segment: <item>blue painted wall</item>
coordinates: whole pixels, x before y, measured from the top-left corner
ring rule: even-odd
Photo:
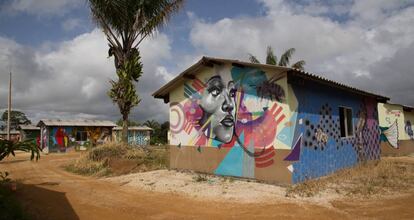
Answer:
[[[291,84],[294,92],[299,104],[298,109],[297,124],[295,132],[295,136],[303,135],[301,151],[299,160],[293,164],[294,171],[291,179],[295,183],[329,174],[337,170],[355,165],[359,162],[367,160],[380,159],[379,136],[379,132],[377,116],[377,102],[373,99],[356,95],[351,93],[321,85],[307,80],[303,85]],[[352,108],[353,125],[354,135],[351,137],[341,137],[339,117],[339,106],[344,106]],[[318,133],[324,135],[327,139],[318,139]]]

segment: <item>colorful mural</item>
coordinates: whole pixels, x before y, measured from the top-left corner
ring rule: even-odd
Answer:
[[[219,66],[215,65],[214,68],[204,69],[193,79],[186,80],[184,84],[170,93],[170,144],[178,146],[171,159],[175,164],[181,157],[198,159],[192,162],[182,162],[183,166],[199,166],[198,170],[204,170],[206,166],[215,174],[265,179],[278,178],[276,172],[281,172],[293,182],[299,182],[329,174],[339,169],[352,166],[363,161],[380,159],[380,133],[378,123],[377,101],[373,98],[358,96],[351,93],[325,86],[308,83],[294,84],[283,73],[269,72],[254,68],[225,65]],[[342,137],[339,108],[345,106],[352,109],[352,136]],[[199,161],[203,155],[216,155],[205,165],[201,165]],[[196,148],[199,155],[194,157],[185,146],[192,146]],[[219,153],[212,152],[209,148],[216,148]]]
[[[230,148],[229,152],[215,171],[216,174],[253,177],[255,168],[266,168],[274,163],[275,147],[275,141],[279,125],[286,121],[286,104],[282,103],[285,99],[285,91],[274,78],[269,78],[264,71],[248,68],[233,67],[230,72],[223,68],[217,68],[215,73],[204,80],[197,78],[188,83],[184,83],[184,101],[171,103],[171,143],[189,146],[210,146],[218,148]]]
[[[414,133],[412,127],[411,121],[409,120],[407,120],[405,124],[405,131],[407,135],[408,135],[411,140],[414,140]]]
[[[299,160],[293,164],[293,182],[298,182],[326,175],[340,169],[352,166],[359,162],[367,160],[380,159],[379,138],[379,134],[377,116],[376,103],[374,99],[370,99],[351,96],[343,92],[334,90],[316,85],[293,85],[293,89],[298,100],[299,105],[298,110],[298,117],[299,119],[296,132],[304,135],[303,145]],[[352,120],[354,135],[346,137],[341,137],[340,126],[339,107],[345,106],[352,109]]]
[[[148,130],[130,130],[132,129],[128,130],[128,143],[131,145],[149,145],[150,143],[150,133],[152,133]],[[114,139],[115,141],[120,142],[121,142],[121,138],[122,134],[121,133],[122,131],[117,129],[113,131]]]

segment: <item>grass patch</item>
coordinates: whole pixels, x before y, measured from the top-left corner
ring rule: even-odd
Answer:
[[[94,148],[83,154],[77,159],[73,161],[64,167],[68,171],[83,175],[87,175],[104,176],[113,175],[113,176],[136,172],[141,172],[167,168],[168,164],[168,151],[167,147],[156,147],[152,146],[148,147],[132,147],[119,143],[108,143]]]
[[[329,190],[343,195],[352,196],[370,197],[374,195],[385,194],[389,194],[401,192],[406,192],[414,187],[414,163],[401,162],[393,160],[387,160],[386,158],[380,161],[371,161],[352,168],[341,170],[329,176],[307,181],[297,184],[291,186],[287,188],[286,196],[290,197],[294,197],[298,196],[303,197],[311,197]]]

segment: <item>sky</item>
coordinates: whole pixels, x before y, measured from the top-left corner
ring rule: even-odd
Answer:
[[[260,60],[264,60],[266,47],[272,45],[277,55],[292,47],[297,48],[292,61],[302,59],[306,61],[305,70],[365,90],[390,97],[391,102],[414,106],[414,0],[360,0],[356,1],[340,0],[284,0],[187,0],[183,8],[171,18],[169,22],[141,44],[140,49],[145,70],[136,87],[142,102],[130,114],[131,119],[142,122],[153,119],[161,122],[168,119],[168,106],[161,100],[154,99],[151,94],[203,56],[248,60],[248,53],[256,55]],[[13,108],[24,112],[34,123],[43,118],[81,118],[118,120],[121,114],[106,93],[110,87],[109,80],[116,77],[112,58],[107,57],[108,46],[104,35],[92,20],[86,0],[0,0],[0,112],[7,108],[8,80],[10,69],[13,74]]]

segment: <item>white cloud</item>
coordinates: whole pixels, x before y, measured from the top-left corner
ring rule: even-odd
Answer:
[[[69,18],[62,22],[62,27],[64,31],[70,31],[74,30],[78,28],[82,28],[83,27],[82,22],[82,20],[78,18]]]
[[[260,17],[225,18],[216,22],[209,22],[198,18],[194,15],[190,35],[191,43],[195,46],[197,54],[202,53],[212,56],[217,56],[247,60],[249,53],[257,55],[260,60],[264,61],[266,45],[271,45],[279,55],[291,46],[297,48],[292,61],[303,59],[308,62],[305,68],[309,71],[319,73],[331,79],[347,83],[356,83],[352,78],[361,76],[372,77],[372,81],[366,81],[364,85],[358,84],[361,88],[376,89],[373,85],[375,81],[381,81],[376,76],[380,74],[378,69],[372,67],[386,60],[392,63],[397,52],[411,46],[414,41],[414,7],[408,7],[410,1],[387,1],[383,5],[378,1],[357,1],[353,4],[345,3],[340,6],[328,5],[321,1],[305,5],[296,5],[282,1],[262,0],[267,10],[265,15]],[[350,19],[339,22],[325,14],[335,7],[334,14],[348,14],[352,15]],[[389,96],[396,98],[397,94],[387,90]],[[402,84],[408,83],[398,79],[394,79]]]
[[[71,117],[84,116],[89,118],[99,116],[106,117],[114,120],[120,118],[118,110],[107,95],[110,85],[108,81],[115,76],[115,72],[113,60],[107,58],[108,51],[107,42],[101,30],[96,29],[91,32],[80,35],[71,40],[60,43],[51,50],[40,51],[18,44],[12,40],[0,37],[0,72],[8,72],[7,66],[11,63],[13,72],[13,107],[29,112],[36,120],[40,117]],[[138,91],[142,100],[139,106],[132,112],[131,117],[142,120],[149,118],[164,120],[166,108],[162,103],[155,100],[149,95],[165,82],[166,72],[162,75],[157,75],[158,69],[162,67],[161,62],[170,57],[170,42],[164,34],[157,34],[154,38],[145,40],[140,49],[144,66],[144,73],[138,84]],[[5,108],[7,104],[7,87],[8,75],[0,74],[0,109]]]
[[[4,5],[5,9],[10,12],[22,12],[34,15],[40,15],[38,16],[49,15],[61,15],[66,13],[72,9],[80,6],[85,5],[85,1],[79,0],[11,0]]]

